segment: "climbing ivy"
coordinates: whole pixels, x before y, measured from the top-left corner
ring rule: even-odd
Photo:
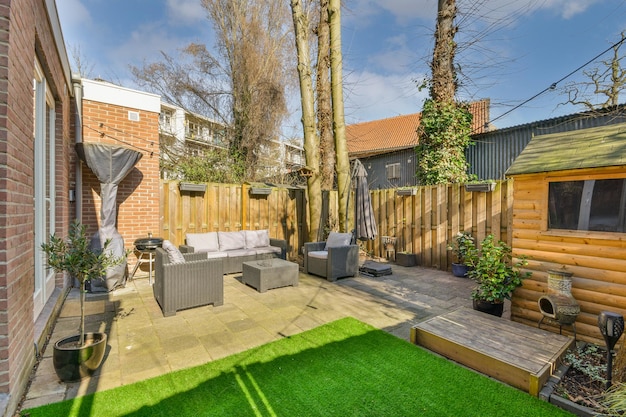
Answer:
[[[470,137],[472,118],[468,104],[458,103],[438,103],[428,98],[424,104],[418,129],[419,145],[415,148],[417,163],[416,177],[421,185],[430,185],[465,182],[467,178],[467,162],[465,156],[465,150],[472,142]]]

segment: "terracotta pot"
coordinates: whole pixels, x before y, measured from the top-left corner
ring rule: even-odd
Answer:
[[[98,369],[102,362],[106,349],[107,343],[107,335],[104,333],[85,333],[85,345],[81,347],[75,346],[79,340],[79,335],[75,335],[61,339],[54,344],[53,355],[53,362],[56,373],[60,380],[64,382],[76,381],[91,375]]]

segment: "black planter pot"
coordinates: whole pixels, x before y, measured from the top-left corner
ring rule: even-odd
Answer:
[[[482,312],[492,315],[500,317],[502,316],[504,308],[504,303],[496,303],[473,299],[473,309]]]
[[[98,369],[102,362],[106,349],[107,343],[107,335],[104,333],[85,333],[85,346],[81,347],[75,346],[79,339],[79,335],[76,335],[61,339],[54,344],[53,355],[53,362],[56,373],[60,380],[64,382],[76,381],[91,375]]]
[[[457,277],[467,277],[468,271],[469,271],[469,267],[467,265],[463,264],[456,263],[452,263],[452,274]]]
[[[412,253],[396,253],[396,264],[400,266],[411,267],[411,266],[415,266],[417,265],[417,261],[416,254]]]

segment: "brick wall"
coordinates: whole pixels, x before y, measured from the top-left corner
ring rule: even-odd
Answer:
[[[27,383],[35,359],[33,347],[34,338],[33,295],[34,288],[33,205],[34,186],[33,135],[33,78],[35,57],[39,61],[56,102],[57,176],[56,180],[58,201],[57,208],[59,232],[65,231],[69,220],[69,202],[59,196],[67,196],[71,162],[69,120],[71,101],[65,76],[51,30],[44,0],[25,0],[17,2],[2,2],[0,9],[0,394],[4,394],[0,409],[0,415],[11,415],[16,406]]]
[[[140,237],[146,237],[149,232],[158,237],[159,229],[159,172],[158,135],[158,113],[145,111],[84,99],[83,104],[83,142],[100,142],[130,147],[144,154],[135,167],[120,183],[117,197],[118,207],[117,224],[119,233],[123,236],[126,249],[132,249],[134,240]],[[91,234],[97,230],[100,218],[100,186],[98,180],[88,167],[83,165],[83,220]],[[129,111],[138,113],[139,121],[129,120]],[[132,266],[135,260],[132,256],[128,264]]]

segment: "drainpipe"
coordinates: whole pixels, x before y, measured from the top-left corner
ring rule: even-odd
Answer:
[[[83,88],[80,73],[72,73],[72,81],[76,105],[75,126],[75,143],[79,143],[83,142],[82,117],[82,108]],[[82,166],[83,162],[78,158],[76,158],[75,173],[75,180],[76,180],[74,193],[75,203],[75,214],[78,221],[82,222]]]

